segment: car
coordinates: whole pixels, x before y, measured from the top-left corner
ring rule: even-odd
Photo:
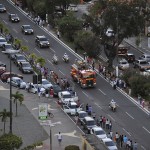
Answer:
[[[0,48],[2,48],[4,44],[7,44],[7,42],[5,38],[1,37],[0,38]]]
[[[142,72],[140,72],[140,74],[146,76],[150,76],[150,69],[147,69]]]
[[[91,117],[89,116],[86,117],[85,116],[82,122],[83,128],[83,129],[87,130],[87,133],[90,134],[90,132],[93,127],[97,127],[96,124],[95,120]]]
[[[0,13],[2,13],[6,12],[6,9],[4,5],[2,4],[0,4]]]
[[[125,70],[129,68],[129,64],[127,60],[123,59],[119,61],[118,68],[122,70]]]
[[[100,127],[93,127],[91,130],[91,134],[93,134],[99,138],[100,139],[108,138],[107,137],[106,132]]]
[[[137,68],[141,71],[143,71],[147,69],[150,69],[150,63],[149,63],[146,61],[142,59],[136,59],[134,63],[133,62],[133,67],[136,68]]]
[[[5,44],[3,44],[2,47],[2,51],[5,51],[14,50],[13,46],[11,44],[7,43]]]
[[[76,92],[72,92],[75,94],[73,94],[69,91],[63,91],[58,93],[59,101],[60,103],[64,104],[68,104],[69,102],[73,102],[78,100],[78,96],[77,96]]]
[[[4,72],[1,76],[2,83],[3,82],[7,82],[7,79],[10,78],[10,72]],[[11,76],[14,77],[18,77],[22,79],[23,79],[23,76],[22,75],[11,72]]]
[[[6,69],[6,64],[0,61],[0,67],[5,67]]]
[[[78,120],[81,124],[81,126],[84,118],[85,117],[89,116],[88,115],[88,113],[84,111],[79,111],[79,113],[78,111],[76,115],[78,116]]]
[[[56,85],[53,85],[54,96],[57,97],[58,97],[58,93],[62,91],[61,87],[59,85],[55,84]]]
[[[139,57],[139,58],[148,62],[150,62],[150,54],[146,53],[145,53],[143,54]]]
[[[11,80],[11,85],[17,87],[21,89],[25,89],[26,88],[26,84],[21,78],[17,77],[12,77]],[[10,83],[10,78],[8,78],[7,81],[7,83]]]
[[[34,33],[33,28],[29,25],[22,25],[21,28],[22,34],[23,32],[26,36],[26,34],[30,34],[30,35]]]
[[[133,63],[135,60],[135,55],[132,53],[128,53],[128,51],[126,55],[124,55],[124,57],[128,62],[129,63]]]
[[[35,42],[38,47],[43,48],[48,47],[49,49],[50,45],[50,44],[47,38],[43,35],[44,36],[36,36]]]
[[[20,54],[19,55],[18,53],[14,55],[14,62],[18,67],[19,65],[19,63],[22,62],[26,62],[27,61],[24,55]]]
[[[33,69],[29,62],[20,62],[19,65],[19,70],[23,71],[21,72],[24,73],[33,73]]]
[[[14,22],[20,22],[20,19],[17,14],[9,14],[9,21]]]
[[[104,144],[108,149],[109,150],[118,150],[117,146],[115,144],[112,140],[113,139],[107,138],[103,138],[105,139],[101,139]]]
[[[43,88],[47,89],[51,89],[50,88],[54,86],[51,84],[52,83],[45,79],[42,79],[42,84],[41,84]]]
[[[76,102],[69,102],[68,104],[64,105],[63,104],[63,109],[65,113],[72,115],[76,115],[76,113],[82,110],[82,108],[83,104],[82,103],[79,107]]]
[[[70,4],[67,10],[70,11],[77,12],[78,10],[78,9],[77,5],[74,4]]]

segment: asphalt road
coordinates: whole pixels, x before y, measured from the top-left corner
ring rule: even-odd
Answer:
[[[105,118],[111,119],[113,124],[113,132],[117,131],[121,134],[127,135],[131,139],[139,143],[141,149],[145,149],[149,150],[150,128],[150,121],[147,114],[132,102],[130,98],[128,98],[116,90],[113,90],[110,84],[99,75],[97,78],[97,87],[92,89],[82,89],[77,85],[75,83],[75,88],[81,101],[86,104],[87,103],[92,106],[94,111],[96,112],[97,116],[102,115],[107,117]],[[39,56],[45,57],[47,67],[53,70],[57,73],[62,77],[66,76],[71,81],[70,72],[70,67],[73,63],[77,56],[75,56],[73,52],[56,38],[42,30],[39,26],[36,25],[25,16],[13,6],[6,1],[0,0],[0,3],[2,3],[7,7],[8,12],[13,13],[17,13],[21,19],[20,23],[12,23],[8,21],[8,14],[0,14],[0,18],[7,26],[11,32],[13,36],[18,38],[22,40],[24,44],[30,48],[31,53],[35,53]],[[35,46],[35,35],[46,35],[50,41],[51,47],[50,49],[40,49]],[[35,34],[30,36],[21,34],[20,26],[24,24],[31,24],[34,28]],[[119,107],[116,113],[110,112],[108,105],[112,97],[116,101]],[[51,63],[51,59],[55,51],[56,55],[57,54],[61,62],[56,66]],[[62,61],[62,56],[66,51],[70,58],[70,62],[71,63],[67,64]],[[9,60],[4,54],[0,54],[0,58],[7,64],[9,64]],[[32,75],[24,75],[25,81],[32,81]],[[14,64],[13,67],[13,71],[20,73],[18,69]],[[134,51],[136,56],[140,52]]]

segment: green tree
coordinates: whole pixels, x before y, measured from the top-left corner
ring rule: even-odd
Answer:
[[[46,62],[44,58],[40,57],[39,56],[36,60],[36,63],[38,63],[43,67],[44,66]]]
[[[1,136],[0,137],[0,149],[3,150],[10,150],[19,149],[21,147],[22,143],[22,139],[19,137],[15,135],[11,134],[5,134]]]
[[[18,39],[15,39],[14,41],[14,45],[16,49],[20,49],[22,45],[22,41]]]
[[[58,26],[59,30],[63,36],[67,38],[67,40],[72,41],[74,40],[74,36],[76,32],[82,29],[82,22],[78,20],[77,19],[72,13],[68,13],[67,15],[61,18],[58,22]]]
[[[6,108],[5,110],[4,108],[2,112],[0,112],[1,121],[4,122],[4,135],[5,133],[5,128],[6,122],[8,117],[10,117],[10,112],[7,112]]]
[[[16,117],[18,114],[18,100],[20,102],[20,106],[21,105],[24,99],[24,95],[18,91],[14,94],[12,94],[12,99],[13,97],[14,102],[16,105]]]
[[[24,52],[28,52],[29,51],[29,47],[27,46],[21,46],[21,51]]]

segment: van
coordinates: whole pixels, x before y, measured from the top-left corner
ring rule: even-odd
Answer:
[[[144,55],[140,56],[140,59],[144,60],[148,62],[150,62],[150,54],[145,54],[147,53],[143,54]]]

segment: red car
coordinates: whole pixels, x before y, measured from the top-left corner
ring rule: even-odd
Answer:
[[[6,72],[2,74],[1,77],[2,82],[7,82],[7,79],[10,78],[10,72]],[[12,77],[18,77],[22,79],[23,79],[23,76],[19,74],[13,73],[14,72],[11,73]]]

